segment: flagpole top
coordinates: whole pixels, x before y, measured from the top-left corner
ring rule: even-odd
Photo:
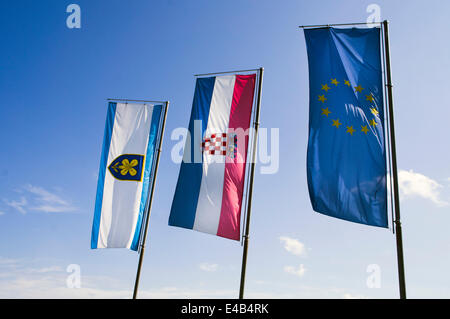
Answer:
[[[253,72],[258,71],[264,68],[261,67],[259,68],[251,69],[241,70],[227,71],[221,72],[217,72],[201,74],[196,74],[193,76],[197,77],[201,76],[216,75],[224,74],[235,73]]]
[[[325,27],[330,28],[328,27],[343,26],[348,26],[367,25],[373,25],[375,24],[380,25],[384,22],[361,22],[357,23],[346,23],[334,24],[308,25],[302,25],[298,27],[303,29],[310,28],[321,28]]]
[[[112,98],[108,98],[105,100],[110,101],[114,101],[129,102],[133,102],[150,103],[160,103],[169,104],[169,101],[165,101],[151,100],[138,100],[128,99]]]

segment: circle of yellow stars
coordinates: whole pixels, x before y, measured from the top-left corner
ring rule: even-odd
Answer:
[[[326,83],[321,85],[321,91],[325,91],[325,93],[318,96],[318,101],[325,105],[326,100],[327,102],[326,93],[334,87],[338,87],[341,82],[338,81],[337,78],[331,78],[330,82],[330,86]],[[375,105],[371,104],[370,110],[374,117],[369,122],[369,126],[371,126],[375,129],[378,124],[377,120],[375,120],[379,118],[379,112]],[[336,119],[331,119],[332,122],[332,126],[338,129],[344,124],[341,123],[339,118]],[[329,106],[325,108],[322,108],[322,112],[321,115],[328,117],[333,113],[329,110]],[[357,130],[352,126],[346,126],[346,132],[352,136]],[[360,133],[361,132],[366,135],[367,135],[370,130],[367,125],[361,125]],[[375,102],[372,92],[366,95],[366,101],[370,101],[368,102],[373,103]],[[354,88],[355,92],[362,93],[366,89],[359,85]],[[350,88],[352,87],[352,86],[349,80],[344,80],[343,84]]]

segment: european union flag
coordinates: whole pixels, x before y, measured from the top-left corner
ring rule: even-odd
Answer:
[[[308,188],[313,209],[320,213],[353,222],[387,228],[386,152],[385,148],[383,94],[380,40],[380,28],[354,29],[329,28],[305,29],[309,68],[310,102],[309,133],[307,161]]]

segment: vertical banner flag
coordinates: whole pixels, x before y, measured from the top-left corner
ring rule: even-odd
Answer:
[[[307,158],[307,172],[309,193],[313,208],[316,212],[353,222],[387,228],[386,152],[385,147],[382,72],[380,41],[380,28],[355,29],[327,28],[305,29],[309,68],[310,103],[309,118],[309,136]]]
[[[169,225],[195,230],[234,240],[240,240],[240,220],[247,158],[248,134],[252,111],[255,87],[256,74],[248,75],[230,75],[211,77],[197,78],[192,110],[189,125],[189,133],[186,140],[183,158],[169,219]]]
[[[110,102],[108,107],[98,181],[94,216],[91,240],[91,248],[126,248],[137,251],[141,234],[141,228],[147,204],[150,181],[153,176],[156,146],[160,136],[160,129],[162,109],[162,105],[119,103]]]

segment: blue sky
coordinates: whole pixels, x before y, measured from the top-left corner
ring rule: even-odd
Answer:
[[[372,2],[380,6],[382,19],[390,20],[391,53],[393,74],[398,158],[402,199],[401,203],[408,297],[417,298],[449,298],[450,236],[448,230],[450,193],[449,104],[445,96],[449,85],[450,47],[446,38],[450,3],[442,1],[319,1],[101,1],[19,1],[0,3],[0,31],[3,45],[0,51],[0,143],[2,150],[0,161],[0,298],[66,297],[131,298],[138,257],[136,253],[125,250],[90,250],[90,236],[106,109],[106,98],[167,99],[171,101],[141,280],[141,298],[238,297],[242,248],[238,242],[168,226],[167,222],[180,166],[171,160],[170,152],[178,141],[170,138],[173,130],[188,125],[195,82],[194,74],[235,69],[265,67],[261,114],[261,127],[279,129],[279,171],[275,174],[260,174],[260,164],[256,170],[245,296],[278,298],[398,298],[395,239],[391,231],[341,221],[314,213],[309,202],[306,178],[306,159],[308,108],[308,70],[304,37],[297,25],[367,21],[366,9]],[[72,2],[81,7],[81,29],[68,29],[66,8]],[[81,271],[81,288],[67,288],[67,266],[77,264]],[[380,272],[380,288],[368,288],[368,265],[377,265]]]

